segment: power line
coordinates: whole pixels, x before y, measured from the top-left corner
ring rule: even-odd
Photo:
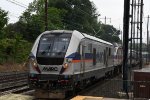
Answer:
[[[14,4],[23,8],[27,9],[27,7],[16,2],[9,0],[5,0],[7,1]]]
[[[21,7],[26,8],[27,8],[25,4],[19,2],[14,0],[13,1],[11,0],[6,0],[9,2]],[[76,28],[82,27],[83,30],[83,25],[76,23],[72,23],[70,24],[69,25]],[[86,12],[82,10],[78,7],[76,6],[80,11],[83,11],[81,12],[87,15],[92,16]],[[12,15],[10,15],[16,17],[17,18],[19,17]],[[80,17],[82,16],[74,15]],[[68,3],[67,4],[70,6]],[[68,25],[68,20],[67,23]],[[80,27],[75,27],[78,26]],[[40,21],[41,21],[41,20],[40,19]],[[42,22],[43,22],[43,21],[42,20]],[[65,22],[66,22],[66,21],[65,20]]]
[[[28,7],[28,6],[22,3],[15,0],[13,0],[13,1],[26,7]]]

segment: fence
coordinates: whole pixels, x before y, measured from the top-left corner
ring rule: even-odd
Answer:
[[[147,99],[146,100],[150,98],[150,81],[130,81],[116,80],[118,79],[114,80],[114,79],[112,80],[105,80],[105,82],[104,82],[105,84],[103,84],[95,90],[95,93],[93,93],[93,96],[97,96],[106,97],[113,98],[128,99],[134,100],[137,99],[143,100]],[[128,89],[127,87],[128,92],[127,93],[124,91],[123,90],[123,82],[126,82],[128,85]]]
[[[114,79],[112,80],[103,80],[105,81],[104,84],[100,85],[100,86],[88,94],[89,95],[102,97],[115,98],[123,99],[138,100],[136,99],[141,100],[146,100],[150,98],[150,82],[142,81],[125,81],[116,79],[116,80]],[[124,90],[123,92],[123,82],[127,82],[128,86],[128,90],[127,94]]]

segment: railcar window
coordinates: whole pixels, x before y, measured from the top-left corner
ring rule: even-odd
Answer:
[[[92,44],[88,44],[88,49],[91,53],[92,51]]]
[[[100,52],[100,61],[102,64],[103,58],[103,52]]]
[[[111,56],[111,48],[109,48],[109,56]]]
[[[104,49],[104,65],[106,62],[106,51]]]
[[[93,65],[96,65],[96,48],[93,48]]]

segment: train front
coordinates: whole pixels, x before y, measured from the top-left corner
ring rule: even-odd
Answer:
[[[28,70],[30,71],[29,76],[29,81],[30,87],[34,88],[51,89],[72,89],[73,85],[73,74],[72,57],[68,57],[74,52],[76,52],[77,49],[82,36],[79,35],[81,35],[79,32],[75,31],[62,31],[56,30],[54,31],[47,31],[41,34],[37,39],[32,49],[31,53],[29,57],[29,64],[28,64],[30,69]],[[77,35],[81,36],[79,37],[81,38],[77,38]]]

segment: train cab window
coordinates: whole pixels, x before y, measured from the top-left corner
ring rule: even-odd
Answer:
[[[45,34],[41,36],[38,47],[37,52],[37,61],[39,64],[43,64],[48,65],[48,64],[55,65],[57,64],[60,65],[62,64],[67,50],[70,42],[71,36],[71,34],[65,33],[60,33],[62,34],[56,33],[54,34],[52,33],[48,34]]]
[[[40,57],[61,57],[63,58],[67,50],[70,40],[70,34],[46,34],[42,36],[40,40],[40,42],[38,48],[37,56]]]

